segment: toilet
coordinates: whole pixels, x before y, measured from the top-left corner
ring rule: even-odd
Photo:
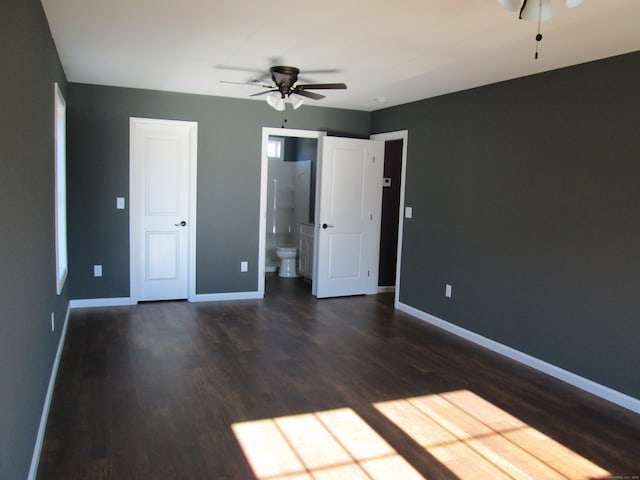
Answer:
[[[287,278],[292,277],[297,277],[296,264],[297,250],[295,247],[285,246],[280,246],[282,247],[277,247],[276,251],[277,257],[281,260],[278,276]]]

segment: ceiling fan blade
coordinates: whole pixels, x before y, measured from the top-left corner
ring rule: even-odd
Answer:
[[[220,70],[234,71],[243,72],[258,73],[262,74],[263,73],[267,73],[262,69],[258,69],[242,67],[225,65],[215,65],[214,68]]]
[[[276,92],[280,91],[277,89],[270,89],[272,90],[268,90],[250,95],[252,97],[264,95],[268,94],[269,93]]]
[[[297,87],[293,89],[291,93],[292,93],[305,97],[315,100],[319,100],[326,97],[324,95],[318,94],[317,93],[304,90],[300,89]]]
[[[218,70],[222,70],[238,72],[252,73],[256,74],[246,83],[262,83],[271,80],[271,73],[262,69],[257,69],[224,65],[216,65],[214,68]]]
[[[315,70],[305,70],[301,73],[306,74],[328,74],[339,73],[342,71],[338,69],[317,69]]]
[[[244,85],[255,86],[263,88],[274,88],[274,86],[272,85],[256,82],[243,82],[227,81],[221,80],[220,83],[233,84]]]
[[[330,89],[347,89],[346,84],[342,83],[326,83],[324,84],[300,84],[295,87],[302,90]]]

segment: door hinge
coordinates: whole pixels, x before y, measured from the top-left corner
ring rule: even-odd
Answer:
[[[375,165],[375,155],[371,158],[373,158],[373,162]]]
[[[370,272],[368,269],[367,276],[369,277],[370,276]]]
[[[370,221],[374,220],[373,219],[373,215],[371,212],[370,217]]]

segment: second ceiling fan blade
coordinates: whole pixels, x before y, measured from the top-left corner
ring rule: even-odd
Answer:
[[[263,84],[265,83],[253,82],[243,82],[229,81],[221,80],[220,83],[231,84],[245,85],[254,86],[265,88],[273,88],[273,85]]]
[[[315,100],[319,100],[326,97],[324,95],[318,94],[317,93],[304,90],[300,89],[297,86],[296,88],[292,90],[292,93],[305,97]]]
[[[304,90],[329,89],[347,89],[346,84],[342,83],[329,83],[321,84],[300,84],[296,86],[297,89]]]

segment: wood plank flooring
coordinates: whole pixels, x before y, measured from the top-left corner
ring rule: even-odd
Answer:
[[[128,307],[72,310],[48,423],[37,479],[253,479],[276,480],[310,478],[379,479],[577,478],[596,479],[640,476],[640,417],[438,330],[392,308],[393,295],[316,300],[305,282],[269,275],[265,300],[209,303],[157,302]]]

